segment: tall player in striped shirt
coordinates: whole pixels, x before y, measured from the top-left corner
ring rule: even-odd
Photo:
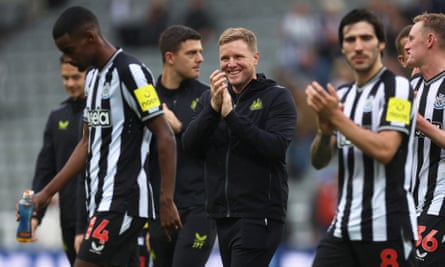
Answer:
[[[355,79],[354,83],[340,87],[337,92],[330,83],[325,89],[317,82],[311,83],[306,89],[308,105],[317,113],[319,131],[311,146],[311,162],[317,169],[325,167],[330,160],[336,147],[338,156],[339,172],[339,194],[336,214],[325,236],[317,249],[313,266],[372,267],[414,266],[414,242],[416,235],[416,222],[414,202],[409,190],[412,185],[411,181],[412,147],[414,128],[413,94],[408,80],[389,71],[382,65],[382,53],[385,47],[385,35],[381,21],[372,13],[364,9],[351,10],[342,20],[339,29],[339,39],[341,50],[353,71]]]
[[[37,209],[48,203],[52,195],[86,165],[86,174],[88,199],[89,221],[76,261],[74,267],[114,266],[139,266],[137,255],[137,237],[147,219],[154,216],[154,205],[148,174],[143,166],[148,159],[149,145],[152,133],[156,136],[161,173],[160,206],[160,221],[165,234],[169,235],[169,230],[182,227],[173,198],[176,164],[176,151],[175,138],[172,131],[163,115],[160,102],[153,85],[153,77],[149,69],[135,58],[116,48],[105,39],[101,33],[97,19],[92,12],[82,7],[70,7],[59,16],[53,28],[53,37],[57,47],[62,51],[66,59],[81,70],[88,68],[85,84],[87,99],[84,114],[84,135],[66,164],[47,186],[34,196],[33,200]]]
[[[413,173],[417,179],[414,189],[414,196],[417,204],[418,224],[418,239],[416,245],[416,257],[418,261],[418,266],[445,266],[445,140],[445,35],[445,14],[425,13],[414,18],[414,24],[409,33],[409,39],[405,47],[407,54],[407,64],[411,67],[418,67],[422,75],[414,77],[411,82],[416,92],[416,102],[418,109],[415,142],[415,158],[413,166]]]

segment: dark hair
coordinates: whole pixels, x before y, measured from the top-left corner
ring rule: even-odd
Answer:
[[[58,18],[53,27],[53,31],[52,32],[54,40],[66,34],[72,34],[76,33],[80,30],[93,27],[99,29],[98,21],[95,15],[89,10],[83,7],[79,6],[68,7],[65,11],[64,10]]]
[[[395,46],[398,54],[401,55],[404,53],[404,47],[402,47],[400,42],[401,40],[402,39],[409,36],[409,33],[412,27],[411,23],[410,25],[405,26],[398,34],[395,40]]]
[[[370,11],[366,9],[354,9],[346,14],[342,19],[339,26],[338,32],[339,42],[341,47],[344,38],[343,34],[343,30],[345,26],[363,21],[367,22],[373,26],[377,39],[381,42],[386,42],[386,38],[385,34],[384,27],[381,21],[375,14]]]
[[[172,25],[165,29],[161,34],[159,40],[159,47],[162,57],[163,62],[165,62],[164,56],[166,52],[173,52],[173,53],[178,51],[182,42],[189,40],[201,40],[202,38],[201,34],[195,30],[189,27],[182,25]]]

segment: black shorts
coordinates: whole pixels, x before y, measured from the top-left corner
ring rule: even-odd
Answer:
[[[445,218],[440,216],[426,215],[422,215],[418,217],[418,239],[416,243],[416,254],[417,266],[445,266],[445,246],[444,242],[445,234]]]
[[[150,222],[149,226],[151,251],[153,256],[153,267],[163,267],[204,266],[208,259],[214,245],[216,234],[216,229],[215,222],[207,216],[204,208],[179,209],[183,227],[181,230],[171,232],[171,241],[168,240],[162,231],[159,220]]]
[[[100,265],[111,266],[139,266],[139,255],[137,247],[137,237],[141,232],[146,221],[146,219],[136,217],[132,217],[122,213],[96,213],[89,221],[88,227],[86,232],[77,257],[82,260]]]
[[[337,238],[327,235],[321,241],[317,249],[314,261],[312,267],[338,266],[339,267],[377,267],[375,266],[384,267],[415,267],[414,250],[414,241],[401,241],[403,240],[379,242],[367,241],[351,241]]]

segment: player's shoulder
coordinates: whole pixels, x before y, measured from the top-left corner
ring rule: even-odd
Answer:
[[[52,106],[51,113],[58,113],[62,112],[66,109],[69,108],[69,99],[70,98],[66,99],[61,102],[57,105],[53,107]]]
[[[124,51],[120,50],[113,60],[113,64],[110,65],[110,68],[117,71],[119,78],[124,81],[127,81],[144,77],[149,80],[150,83],[154,83],[154,77],[151,69],[135,56]]]
[[[393,72],[389,70],[386,70],[382,76],[381,78],[384,84],[391,87],[392,88],[404,90],[406,89],[411,90],[411,86],[410,79],[402,75]]]
[[[196,90],[200,91],[204,91],[210,89],[210,86],[207,84],[197,79],[192,79],[188,82],[190,82],[191,87],[195,89]]]
[[[116,66],[119,65],[125,66],[125,67],[129,65],[130,64],[141,64],[142,66],[142,62],[135,56],[127,52],[122,50],[119,50],[115,53],[117,53],[113,61]]]
[[[48,116],[48,120],[53,121],[51,120],[56,120],[61,117],[65,117],[71,112],[71,108],[69,104],[68,99],[66,99],[57,105],[52,107],[50,111]]]
[[[120,51],[114,58],[112,64],[109,65],[110,68],[116,69],[118,73],[130,73],[138,69],[144,68],[145,66],[144,65],[139,59],[132,55],[123,51]]]
[[[391,70],[390,70],[385,67],[383,71],[381,73],[379,78],[383,81],[394,79],[406,81],[410,82],[408,81],[410,80],[406,77],[400,74],[396,73]]]
[[[337,91],[342,90],[348,89],[352,87],[355,83],[356,82],[345,82],[347,83],[342,83],[338,85],[335,87]]]
[[[339,84],[336,86],[334,86],[336,90],[338,95],[341,96],[345,95],[348,91],[349,93],[350,89],[352,89],[355,83],[355,81],[351,82],[347,82]]]

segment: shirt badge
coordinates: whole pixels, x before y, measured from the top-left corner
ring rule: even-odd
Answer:
[[[69,121],[68,120],[62,121],[64,120],[60,120],[58,123],[58,129],[61,130],[65,130],[67,129],[69,125]]]
[[[257,110],[259,110],[263,108],[263,104],[261,99],[259,98],[257,98],[257,99],[253,101],[250,107],[251,112],[252,111]]]
[[[106,83],[103,88],[102,91],[102,99],[109,99],[111,95],[110,94],[110,87],[108,83]]]
[[[372,110],[374,99],[374,97],[372,96],[368,98],[365,103],[363,108],[363,112],[371,112]]]
[[[434,104],[434,109],[436,109],[441,110],[445,108],[445,95],[443,94],[439,94],[436,98]]]

